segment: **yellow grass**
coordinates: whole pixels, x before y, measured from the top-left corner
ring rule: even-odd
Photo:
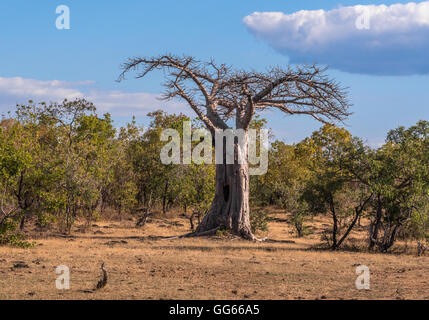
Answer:
[[[279,242],[253,243],[231,238],[193,238],[164,240],[152,236],[180,235],[189,231],[189,222],[183,217],[165,218],[154,218],[142,229],[135,229],[133,221],[99,222],[85,233],[75,232],[68,239],[55,236],[35,240],[37,244],[35,248],[27,249],[0,247],[0,299],[429,299],[429,256],[416,257],[414,244],[409,243],[409,253],[379,254],[347,250],[335,252],[313,249],[320,241],[320,233],[329,220],[323,219],[316,220],[314,234],[300,239],[295,238],[289,225],[283,221],[286,217],[279,213],[275,213],[277,220],[270,223],[269,238],[284,241]],[[357,265],[366,265],[371,269],[370,290],[357,290],[355,285]],[[67,265],[71,270],[70,290],[56,290],[55,280],[58,276],[55,271],[58,265]],[[101,275],[100,262],[105,262],[109,277],[106,287],[96,292],[91,292]],[[352,234],[348,246],[362,246],[366,229],[362,228]],[[28,268],[13,267],[19,262],[23,262]],[[404,244],[399,243],[396,248],[403,248]]]

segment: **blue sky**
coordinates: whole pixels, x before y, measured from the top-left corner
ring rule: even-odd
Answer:
[[[120,83],[114,82],[120,71],[119,66],[127,57],[171,53],[192,55],[200,59],[214,58],[219,62],[231,64],[238,68],[263,70],[270,65],[287,65],[291,58],[296,61],[328,63],[332,67],[328,73],[350,89],[353,114],[345,123],[347,129],[376,146],[383,141],[387,131],[400,125],[410,126],[420,119],[429,120],[429,76],[426,72],[429,41],[426,26],[419,23],[426,18],[425,11],[417,23],[378,32],[376,38],[368,31],[367,38],[356,35],[356,31],[328,39],[324,36],[333,32],[324,31],[320,39],[308,46],[305,38],[291,41],[296,20],[285,18],[286,22],[271,26],[270,16],[257,20],[242,20],[254,12],[282,12],[285,16],[301,10],[315,10],[322,9],[326,12],[340,8],[362,4],[388,5],[405,3],[409,1],[283,1],[279,0],[255,1],[200,1],[194,0],[172,1],[79,1],[75,0],[49,1],[16,1],[2,0],[0,4],[0,114],[10,110],[16,102],[24,102],[28,99],[58,99],[63,95],[83,94],[100,105],[102,111],[110,111],[118,124],[131,119],[131,114],[136,114],[138,122],[147,123],[144,113],[163,106],[166,110],[191,112],[180,103],[165,104],[154,99],[161,91],[162,74],[154,74],[143,80],[130,79]],[[288,142],[296,142],[318,128],[320,124],[308,118],[271,113],[264,115],[269,121],[275,136]],[[70,8],[71,30],[56,30],[55,23],[57,16],[55,9],[62,3]],[[365,41],[369,38],[378,44],[377,50],[366,56]],[[384,15],[378,15],[373,27],[386,25]],[[313,31],[320,27],[306,17],[309,28]],[[327,19],[335,20],[335,27],[344,22],[326,14]],[[371,74],[376,69],[388,75]],[[395,72],[405,68],[407,72]]]

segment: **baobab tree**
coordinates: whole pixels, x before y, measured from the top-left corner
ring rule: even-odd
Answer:
[[[118,80],[122,81],[128,72],[135,71],[135,78],[142,78],[154,70],[164,70],[165,79],[164,83],[165,91],[162,98],[167,100],[177,98],[186,102],[203,122],[213,136],[219,130],[228,129],[228,119],[235,119],[235,129],[241,129],[245,133],[241,144],[235,142],[234,148],[244,159],[248,159],[248,130],[252,119],[256,112],[269,109],[276,109],[289,115],[308,115],[321,122],[326,123],[344,120],[349,114],[348,110],[349,106],[346,90],[333,80],[328,78],[325,73],[326,69],[316,65],[281,68],[273,67],[265,72],[245,71],[237,71],[224,64],[217,64],[212,60],[208,62],[201,62],[192,57],[169,55],[155,57],[137,57],[128,59],[122,66],[122,72]],[[251,230],[249,215],[249,161],[238,161],[235,155],[233,164],[216,163],[216,179],[215,194],[211,207],[192,236],[207,235],[225,229],[248,240],[257,240]]]

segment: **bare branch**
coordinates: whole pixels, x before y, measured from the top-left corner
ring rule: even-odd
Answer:
[[[262,109],[272,108],[291,115],[297,114],[308,115],[324,123],[331,123],[335,121],[342,121],[351,114],[348,111],[350,105],[347,99],[347,91],[336,82],[325,75],[327,68],[314,65],[283,69],[279,67],[275,67],[263,73],[242,71],[233,72],[231,68],[223,64],[218,65],[212,60],[206,63],[199,62],[194,57],[167,55],[157,57],[145,58],[132,58],[122,65],[123,72],[119,76],[118,81],[125,79],[125,74],[133,70],[137,73],[136,78],[142,78],[152,71],[159,70],[165,70],[166,74],[164,99],[179,98],[186,101],[210,130],[227,128],[226,120],[235,115],[237,125],[243,128],[248,128],[255,112]]]

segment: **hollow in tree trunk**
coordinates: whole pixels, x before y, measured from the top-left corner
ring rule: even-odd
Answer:
[[[225,164],[216,165],[216,189],[214,198],[210,209],[196,229],[196,233],[200,233],[212,230],[219,229],[229,230],[233,233],[247,239],[254,239],[251,229],[249,215],[250,211],[249,206],[249,177],[248,166],[235,164],[231,165]]]

